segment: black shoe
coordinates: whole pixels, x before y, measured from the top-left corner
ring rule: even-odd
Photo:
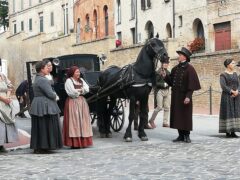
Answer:
[[[231,138],[232,137],[230,133],[226,133],[226,136],[227,138]]]
[[[172,141],[175,142],[179,142],[184,141],[184,138],[182,136],[178,136],[177,138]]]
[[[191,143],[191,140],[189,135],[184,135],[184,142],[189,143]]]
[[[24,114],[20,114],[22,115],[20,115],[18,116],[22,118],[26,118],[28,117]]]
[[[231,132],[231,137],[236,138],[240,137],[236,135],[235,132]]]
[[[106,138],[112,138],[112,133],[107,133],[106,136]]]
[[[8,151],[3,147],[5,146],[0,146],[0,153],[7,153]]]
[[[100,133],[100,138],[106,138],[106,134],[104,133]]]

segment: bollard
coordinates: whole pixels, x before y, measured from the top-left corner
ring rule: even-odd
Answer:
[[[212,87],[210,85],[209,90],[209,105],[210,107],[209,106],[210,110],[210,115],[212,115]]]

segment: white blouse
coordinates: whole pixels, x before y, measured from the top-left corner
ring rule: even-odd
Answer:
[[[82,92],[81,93],[79,92],[80,91],[74,88],[74,84],[77,85],[79,85],[79,82],[74,80],[73,78],[68,78],[65,83],[65,88],[66,92],[68,95],[69,96],[73,98],[77,98],[79,95],[83,95],[89,92],[89,87],[87,83],[81,78],[83,85],[82,90],[81,88]]]

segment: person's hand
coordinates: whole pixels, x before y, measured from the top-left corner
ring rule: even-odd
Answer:
[[[186,97],[184,100],[184,103],[185,105],[190,103],[190,98]]]
[[[3,102],[6,104],[10,104],[11,102],[12,101],[10,97],[7,97],[3,99]]]
[[[238,95],[238,91],[233,91],[234,98],[235,97]]]
[[[82,89],[78,89],[78,91],[81,95],[83,93],[83,89],[81,88]]]
[[[234,97],[238,96],[239,93],[238,90],[234,91],[235,90],[231,90],[231,94],[233,94],[230,96]]]

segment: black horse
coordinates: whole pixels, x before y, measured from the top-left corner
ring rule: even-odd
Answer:
[[[126,141],[132,141],[131,125],[134,118],[136,101],[140,101],[140,121],[139,125],[138,134],[139,138],[143,141],[147,141],[148,139],[146,134],[144,131],[144,127],[148,121],[148,99],[153,83],[155,79],[155,69],[157,65],[158,59],[162,62],[169,58],[166,50],[164,46],[163,42],[156,38],[152,38],[147,42],[141,50],[139,54],[135,63],[126,66],[122,68],[115,66],[110,67],[101,73],[99,77],[98,84],[100,88],[98,91],[99,100],[98,101],[98,121],[99,129],[101,137],[111,137],[110,124],[110,115],[112,114],[114,105],[116,104],[116,99],[119,98],[130,99],[129,116],[129,124],[124,137]]]

